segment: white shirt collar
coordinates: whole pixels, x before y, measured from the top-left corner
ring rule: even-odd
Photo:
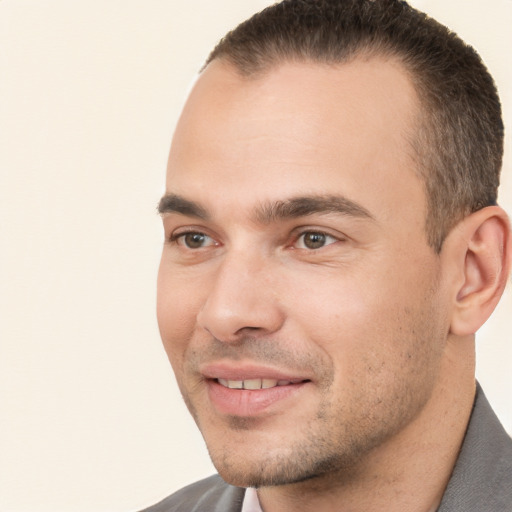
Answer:
[[[256,489],[252,488],[247,488],[245,494],[242,507],[241,512],[263,512],[261,508],[257,494]]]

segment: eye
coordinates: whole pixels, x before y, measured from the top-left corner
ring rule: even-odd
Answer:
[[[325,246],[329,245],[338,241],[336,238],[327,234],[322,232],[312,231],[306,231],[301,234],[298,238],[296,243],[296,247],[300,249],[305,249],[312,250],[319,249]]]
[[[185,247],[191,249],[198,249],[210,246],[215,245],[215,241],[209,236],[203,233],[199,232],[187,232],[185,233],[178,234],[171,237],[171,242],[176,242],[177,245]]]

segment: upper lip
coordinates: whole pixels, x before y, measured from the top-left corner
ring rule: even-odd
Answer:
[[[234,381],[240,381],[254,379],[273,379],[279,381],[287,381],[298,382],[311,379],[302,373],[297,373],[290,371],[285,371],[268,366],[248,363],[243,364],[232,362],[217,362],[203,365],[200,369],[200,373],[207,379],[222,379]]]

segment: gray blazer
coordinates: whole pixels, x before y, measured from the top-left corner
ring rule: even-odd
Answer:
[[[440,506],[437,512],[512,512],[512,440],[504,430],[481,389],[478,385],[474,406],[462,448]],[[244,496],[244,489],[230,486],[216,475],[183,488],[159,503],[140,512],[240,512]]]

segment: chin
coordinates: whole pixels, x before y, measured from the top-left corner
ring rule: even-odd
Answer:
[[[314,450],[308,452],[304,446],[296,449],[288,448],[276,454],[269,451],[263,453],[255,454],[241,448],[239,453],[234,453],[232,448],[228,450],[209,451],[213,463],[221,477],[229,484],[239,487],[251,487],[255,488],[290,485],[307,481],[320,479],[325,476],[345,472],[350,474],[354,464],[348,461],[348,457],[341,461],[338,454],[320,453]]]

